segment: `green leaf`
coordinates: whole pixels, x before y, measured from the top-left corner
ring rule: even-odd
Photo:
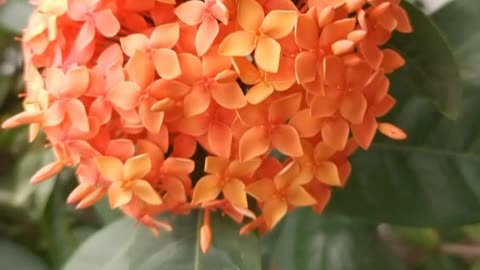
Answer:
[[[470,224],[480,221],[480,141],[480,127],[478,117],[480,113],[480,91],[466,91],[464,108],[459,118],[455,122],[441,117],[427,100],[417,97],[408,97],[399,89],[393,88],[394,95],[399,97],[399,102],[388,120],[405,129],[409,137],[406,141],[400,142],[378,139],[367,152],[359,151],[352,157],[353,172],[345,189],[336,190],[329,206],[331,210],[376,221],[408,225],[421,225],[425,226]]]
[[[37,256],[33,254],[21,246],[9,241],[4,239],[0,239],[0,261],[2,270],[48,270],[48,268],[44,262]]]
[[[295,269],[310,270],[327,269],[344,270],[383,269],[395,270],[404,269],[403,265],[377,237],[376,226],[367,223],[336,215],[325,215],[319,216],[307,209],[302,209],[288,215],[284,224],[280,229],[278,240],[269,239],[274,242],[269,266],[264,269],[289,270]]]
[[[429,98],[439,109],[443,114],[452,119],[456,118],[460,111],[462,96],[462,88],[459,73],[452,53],[441,33],[430,19],[418,9],[412,5],[402,1],[404,7],[408,13],[414,29],[413,33],[409,34],[395,34],[389,44],[403,55],[407,63],[406,67],[403,68],[394,73],[392,77],[402,82],[403,90],[413,91]]]
[[[188,216],[180,216],[172,218],[173,232],[161,232],[160,236],[156,237],[147,229],[142,226],[133,227],[133,221],[124,218],[108,226],[86,241],[72,257],[63,270],[82,270],[87,269],[118,270],[214,270],[218,269],[227,270],[261,270],[260,246],[258,237],[253,234],[243,236],[239,236],[239,227],[229,219],[217,216],[212,216],[213,243],[207,254],[202,254],[199,247],[199,227],[201,223],[200,215],[193,213]]]
[[[480,87],[480,76],[479,78],[480,67],[480,6],[477,0],[456,0],[451,2],[435,13],[433,15],[433,19],[445,34],[454,51],[454,54],[459,64],[461,74],[464,81],[476,87]]]
[[[107,225],[117,220],[122,216],[121,212],[116,209],[111,209],[107,199],[105,198],[99,202],[94,205],[94,209],[96,213],[100,219],[103,225]]]
[[[7,29],[15,33],[21,33],[22,29],[27,26],[28,19],[33,10],[33,6],[28,1],[22,0],[9,0],[2,6],[0,6],[0,27]]]

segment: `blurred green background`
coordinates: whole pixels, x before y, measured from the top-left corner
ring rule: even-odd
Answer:
[[[308,269],[344,270],[355,269],[413,269],[417,270],[464,269],[480,270],[480,223],[466,226],[428,227],[408,227],[391,224],[376,224],[363,220],[331,214],[313,218],[309,210],[302,210],[295,213],[281,224],[277,230],[263,239],[263,259],[266,270],[274,270],[276,265],[282,265],[283,269],[299,270]],[[32,145],[27,144],[27,128],[0,131],[0,270],[15,270],[60,269],[80,244],[92,234],[117,218],[119,213],[111,211],[104,201],[93,209],[78,211],[65,203],[66,196],[74,186],[73,170],[66,170],[51,180],[35,186],[30,185],[29,178],[33,173],[53,157],[46,151],[41,137]],[[22,110],[18,95],[23,91],[22,76],[22,57],[18,38],[31,10],[26,0],[9,0],[0,9],[0,121]],[[445,1],[425,1],[416,3],[435,18],[435,12]],[[294,259],[287,258],[292,246],[296,246]],[[473,70],[473,75],[466,76],[478,76],[480,70]],[[448,22],[440,25],[448,28]]]

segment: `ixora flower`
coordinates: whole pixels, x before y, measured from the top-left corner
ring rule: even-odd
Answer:
[[[44,181],[68,166],[76,168],[78,185],[69,196],[68,203],[75,203],[78,208],[88,207],[108,196],[111,207],[122,211],[158,233],[160,228],[171,230],[170,224],[155,218],[161,213],[186,214],[192,211],[204,211],[204,221],[201,230],[201,248],[206,252],[214,235],[210,226],[210,212],[220,210],[242,225],[241,234],[256,230],[270,232],[288,212],[300,207],[311,207],[320,213],[329,201],[331,188],[344,186],[352,169],[348,158],[358,147],[368,149],[377,131],[395,139],[405,139],[406,135],[399,127],[377,120],[392,109],[396,101],[389,93],[389,74],[406,63],[395,50],[384,48],[393,31],[408,32],[412,30],[406,13],[399,5],[400,0],[208,0],[202,1],[158,0],[126,1],[104,0],[38,0],[29,25],[24,31],[22,41],[24,51],[26,91],[23,111],[4,122],[2,128],[30,125],[30,141],[43,131],[56,156],[56,160],[42,168],[32,178],[32,184]]]

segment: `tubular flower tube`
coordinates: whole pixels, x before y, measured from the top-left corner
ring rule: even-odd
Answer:
[[[201,249],[206,253],[215,234],[210,225],[210,213],[218,211],[243,224],[241,233],[257,230],[268,233],[288,212],[300,207],[311,207],[319,214],[328,202],[331,189],[345,185],[352,169],[348,158],[358,148],[368,149],[378,131],[392,139],[405,140],[407,136],[399,127],[381,120],[395,105],[395,100],[389,93],[388,75],[404,65],[405,61],[397,51],[382,48],[394,31],[406,33],[413,30],[399,0],[311,0],[307,1],[269,0],[118,1],[112,0],[39,0],[22,38],[25,63],[25,81],[24,110],[2,123],[3,129],[29,124],[31,142],[43,131],[57,159],[40,169],[31,179],[32,183],[45,181],[66,167],[75,167],[78,184],[66,201],[80,208],[89,207],[107,195],[111,205],[151,229],[156,234],[162,229],[176,229],[154,217],[161,213],[187,214],[193,211],[203,211]]]

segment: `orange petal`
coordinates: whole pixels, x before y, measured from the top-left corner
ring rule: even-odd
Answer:
[[[41,122],[43,118],[43,112],[29,112],[25,111],[17,114],[6,120],[2,123],[2,129],[7,129],[14,128],[18,126],[28,124]],[[59,121],[61,122],[63,119]]]
[[[83,209],[89,207],[93,205],[99,201],[103,198],[106,192],[103,188],[98,188],[92,192],[84,198],[77,204],[76,209]]]
[[[231,161],[228,167],[228,171],[230,176],[239,178],[243,179],[248,178],[254,177],[253,176],[261,165],[263,161],[259,158],[255,158],[257,159],[253,159],[243,162],[242,162],[238,160]]]
[[[334,186],[341,186],[342,182],[340,178],[338,169],[336,165],[332,162],[328,161],[323,161],[318,164],[315,173],[316,178],[321,182],[327,185]]]
[[[179,61],[176,52],[170,49],[157,49],[152,52],[152,59],[156,70],[160,77],[167,80],[171,80],[176,78],[181,75],[181,70]]]
[[[169,157],[169,158],[165,160],[161,168],[163,172],[168,174],[175,175],[187,175],[193,172],[195,165],[195,164],[191,159],[183,158]]]
[[[232,60],[233,65],[235,69],[235,70],[240,78],[245,84],[252,85],[256,84],[261,79],[261,75],[257,68],[254,65],[254,64],[245,57],[233,57]]]
[[[145,202],[151,205],[158,205],[162,204],[162,200],[158,193],[154,190],[150,183],[144,180],[137,180],[132,183],[131,189],[134,195],[135,195]]]
[[[395,51],[391,49],[386,49],[384,50],[383,51],[383,58],[381,66],[385,71],[386,74],[393,72],[399,68],[405,65],[405,61],[401,55]]]
[[[136,83],[128,81],[123,81],[111,88],[107,96],[110,101],[116,106],[124,110],[129,110],[133,109],[137,106],[138,102],[138,98],[140,94],[140,87]]]
[[[324,127],[323,127],[321,132],[323,140],[331,147],[337,150],[343,150],[347,143],[349,135],[349,131],[350,129],[348,123],[344,119],[340,118],[336,118],[330,120],[326,122]]]
[[[201,24],[197,31],[195,42],[195,47],[198,55],[201,56],[205,54],[210,48],[213,43],[219,32],[219,26],[217,20],[212,17],[207,17]]]
[[[364,149],[368,149],[376,133],[378,125],[376,120],[373,115],[369,114],[365,114],[364,120],[362,124],[354,125],[352,125],[352,134],[354,139],[358,144],[358,145]]]
[[[239,156],[242,161],[246,161],[267,153],[270,147],[270,140],[268,136],[266,128],[259,126],[250,129],[245,132],[240,139],[239,144]]]
[[[90,130],[88,118],[84,105],[80,100],[76,99],[72,99],[68,101],[67,112],[74,126],[76,126],[79,130],[83,132],[87,132]]]
[[[192,26],[199,24],[202,20],[203,17],[205,13],[205,3],[201,1],[189,1],[182,4],[175,8],[174,12],[182,22]]]
[[[263,202],[269,200],[274,193],[276,192],[276,188],[274,182],[270,179],[266,178],[264,179],[258,180],[250,184],[246,187],[246,191],[257,200],[260,202]]]
[[[111,9],[105,9],[94,13],[94,17],[95,25],[97,29],[103,36],[108,37],[113,37],[117,35],[120,30],[121,27],[119,22],[116,17],[113,13]]]
[[[314,160],[317,162],[326,160],[333,156],[336,152],[336,150],[324,142],[320,142],[315,146],[314,151]]]
[[[353,52],[355,49],[355,42],[347,39],[343,39],[335,42],[331,45],[331,49],[334,55],[342,55]]]
[[[302,187],[300,186],[296,186],[288,189],[287,194],[287,199],[288,203],[296,207],[310,206],[316,204],[316,200]]]
[[[182,72],[181,76],[177,79],[181,82],[187,84],[193,84],[199,81],[203,77],[202,70],[202,62],[199,57],[193,55],[188,53],[178,53],[178,57]]]
[[[388,95],[387,95],[379,102],[370,107],[369,110],[376,118],[381,117],[385,115],[393,108],[396,103],[396,101],[392,96]]]
[[[183,134],[177,134],[174,139],[173,144],[173,149],[172,156],[177,157],[185,158],[189,158],[193,156],[196,151],[197,143],[197,141],[191,136],[190,136]]]
[[[95,185],[88,183],[80,183],[69,195],[66,201],[70,204],[79,202],[79,201],[83,199],[95,190]]]
[[[255,62],[258,67],[268,72],[274,73],[278,72],[280,60],[281,48],[280,44],[275,40],[269,37],[263,36],[258,39],[257,46],[255,50],[254,56]]]
[[[272,145],[282,153],[289,156],[294,157],[298,157],[304,154],[301,145],[299,136],[296,130],[292,126],[286,125],[278,125],[272,132]]]
[[[263,7],[255,0],[239,0],[238,2],[237,19],[238,23],[243,29],[248,31],[255,32],[259,29],[264,19],[264,14]]]
[[[259,104],[263,102],[266,99],[274,92],[274,87],[270,84],[268,84],[264,81],[260,81],[249,89],[245,97],[248,103],[253,104]]]
[[[199,85],[191,89],[190,93],[185,96],[184,103],[184,111],[185,117],[190,117],[198,115],[204,113],[209,108],[211,101],[211,96],[208,90],[203,88],[203,86]]]
[[[397,22],[397,26],[396,28],[399,32],[406,33],[410,33],[414,30],[411,24],[407,13],[402,7],[394,5],[393,7],[392,5],[392,11],[394,15]]]
[[[75,40],[75,48],[79,50],[82,50],[86,48],[91,44],[95,37],[95,26],[92,22],[86,21],[82,26]]]
[[[201,226],[200,231],[200,246],[204,254],[207,253],[209,248],[210,248],[212,240],[212,233],[211,228],[209,225],[205,224]]]
[[[115,139],[109,141],[108,144],[107,148],[105,152],[106,155],[111,156],[117,158],[121,160],[126,160],[132,156],[133,156],[135,151],[135,147],[132,141],[128,139]]]
[[[300,137],[305,138],[309,138],[313,137],[320,132],[322,126],[322,122],[317,119],[312,118],[309,109],[304,109],[294,114],[288,123],[298,131]]]
[[[95,158],[95,162],[96,166],[100,173],[102,177],[109,181],[121,181],[123,178],[123,171],[124,167],[122,161],[116,158],[108,156],[100,156],[102,157],[97,157]]]
[[[349,121],[354,124],[359,124],[362,122],[367,109],[367,101],[363,95],[360,91],[352,91],[346,95],[342,100],[340,107],[340,112],[343,117]]]
[[[389,123],[379,123],[378,126],[378,130],[383,134],[386,136],[396,140],[404,140],[407,138],[407,134],[401,129],[396,126]]]
[[[71,68],[66,72],[65,77],[65,83],[63,92],[62,90],[64,96],[72,98],[76,98],[80,96],[85,93],[89,85],[90,80],[88,70],[86,67],[82,66],[82,67]]]
[[[176,23],[163,24],[156,27],[152,33],[149,40],[149,44],[150,48],[156,49],[161,48],[170,49],[174,47],[177,43],[179,39],[180,32],[180,28],[179,23],[175,22]]]
[[[240,86],[235,82],[228,84],[216,84],[211,90],[212,96],[218,104],[225,108],[230,109],[239,109],[247,105],[246,99]]]
[[[317,44],[319,37],[319,31],[317,23],[313,17],[307,14],[300,14],[297,19],[297,23],[295,27],[295,41],[298,46],[303,49],[308,50],[313,50],[317,49],[318,44]]]
[[[129,159],[125,162],[123,174],[123,178],[124,180],[137,179],[141,179],[145,177],[150,171],[152,168],[151,160],[148,154],[143,154],[136,156]]]
[[[263,208],[263,213],[267,226],[271,229],[286,215],[288,206],[286,202],[286,201],[276,198],[274,198],[266,202]]]
[[[158,112],[153,111],[149,108],[151,107],[148,102],[142,102],[139,107],[139,115],[143,125],[144,125],[147,130],[155,134],[159,133],[164,119],[164,111]]]
[[[339,20],[327,25],[322,32],[319,40],[319,44],[322,48],[326,48],[331,46],[335,41],[346,38],[348,34],[354,29],[356,23],[356,19],[352,18],[345,19]]]
[[[344,64],[342,58],[335,56],[331,55],[333,56],[328,56],[324,58],[323,66],[324,72],[324,81],[325,85],[336,87],[344,87],[345,77],[345,69]]]
[[[184,118],[179,122],[177,127],[179,131],[191,136],[195,136],[196,137],[201,136],[206,133],[208,129],[210,124],[210,115],[201,114],[192,117]]]
[[[127,204],[132,200],[133,196],[133,195],[132,191],[128,189],[124,189],[121,182],[115,182],[110,185],[110,186],[108,190],[109,201],[111,209],[116,208],[123,206]]]
[[[311,82],[315,80],[317,76],[317,55],[311,52],[304,51],[299,53],[295,59],[295,69],[296,79],[298,83],[306,83]]]
[[[248,208],[247,197],[245,189],[245,185],[241,180],[234,178],[227,181],[227,182],[224,186],[222,191],[224,196],[228,201],[232,203],[233,206],[241,208],[246,209]]]
[[[299,109],[301,104],[302,98],[302,93],[295,93],[278,99],[270,104],[268,114],[269,122],[272,123],[282,124],[291,118]]]
[[[217,52],[221,55],[228,56],[246,56],[252,53],[255,48],[257,38],[255,34],[250,32],[242,31],[238,31],[230,34],[223,40]],[[246,0],[249,1],[251,0]]]
[[[207,156],[205,160],[205,172],[212,174],[214,174],[223,175],[230,161],[226,158],[217,157],[213,156]]]
[[[312,117],[320,117],[320,118],[333,116],[337,111],[339,107],[340,103],[340,98],[336,96],[319,96],[315,98],[314,99],[311,104],[311,113]]]
[[[215,123],[210,126],[208,133],[208,143],[210,148],[213,153],[221,157],[229,158],[231,153],[232,142],[233,136],[231,128],[224,124],[220,123]]]
[[[358,49],[367,62],[373,69],[378,70],[381,64],[383,59],[383,55],[381,50],[374,44],[373,43],[368,41],[369,40],[364,40],[359,43]]]
[[[211,201],[217,198],[221,191],[220,180],[219,176],[212,175],[208,175],[203,177],[196,183],[195,188],[193,192],[192,203],[194,205]]]
[[[297,19],[297,14],[295,11],[281,10],[272,10],[266,15],[264,20],[260,28],[260,32],[274,39],[280,39],[285,37],[292,32]]]

